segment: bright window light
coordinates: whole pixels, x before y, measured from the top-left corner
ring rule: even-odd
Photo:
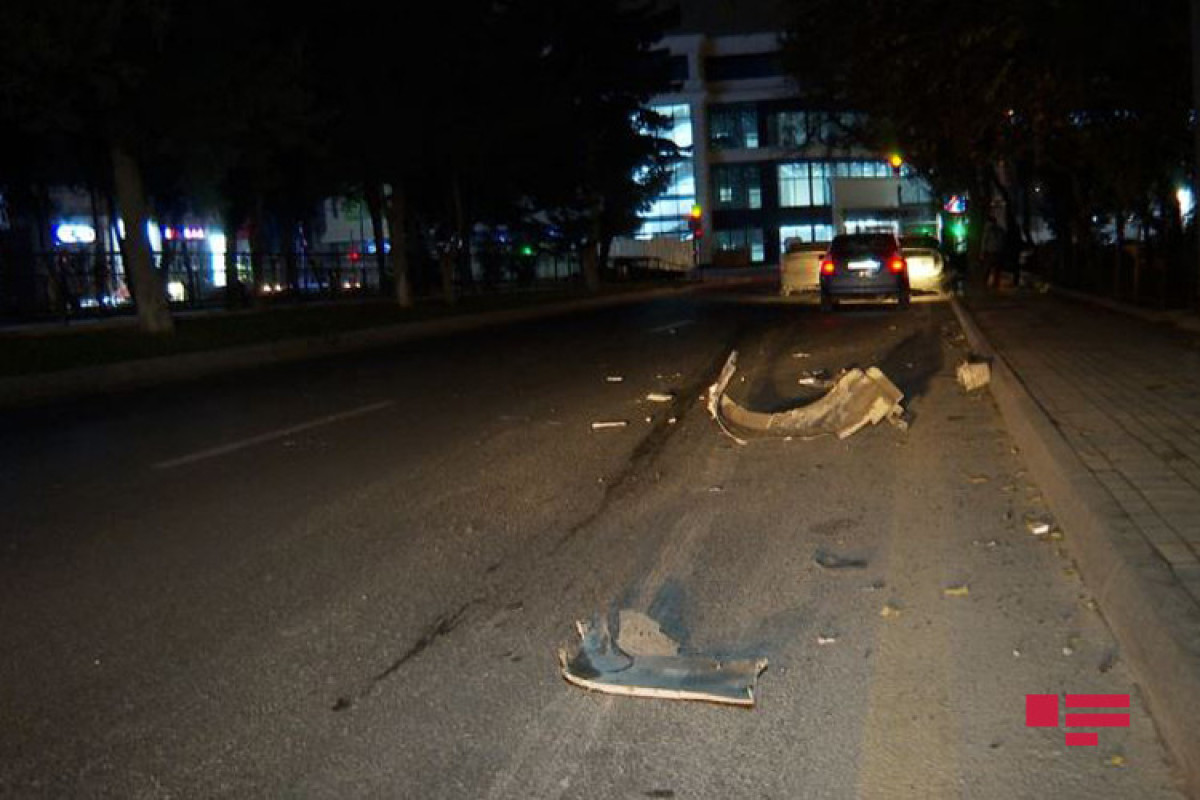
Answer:
[[[227,239],[223,232],[213,231],[208,234],[207,239],[211,254],[211,280],[214,287],[221,288],[226,286],[226,278],[224,268],[224,260],[227,250]]]
[[[1192,215],[1195,208],[1195,196],[1193,190],[1188,187],[1182,187],[1177,190],[1176,196],[1180,207],[1180,212],[1181,220],[1186,220]]]

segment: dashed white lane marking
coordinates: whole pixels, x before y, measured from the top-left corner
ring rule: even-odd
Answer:
[[[694,324],[695,320],[689,319],[687,320],[682,320],[651,329],[647,332],[654,334],[666,332]]]
[[[379,402],[315,419],[282,429],[272,431],[230,443],[154,464],[153,469],[163,470],[178,467],[221,456],[319,427],[332,424],[381,410],[394,404],[391,400]]]

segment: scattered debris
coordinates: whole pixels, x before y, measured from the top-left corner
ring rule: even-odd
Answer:
[[[611,383],[622,383],[624,379],[623,376],[617,375],[611,375],[606,377],[606,382]]]
[[[823,550],[818,549],[814,554],[813,561],[819,566],[825,569],[833,570],[854,569],[862,569],[868,567],[868,562],[863,559],[844,557],[829,553]]]
[[[831,385],[832,381],[832,376],[829,370],[823,368],[814,370],[806,371],[798,378],[798,385],[823,387]]]
[[[674,394],[661,392],[651,392],[646,397],[647,400],[658,403],[667,403],[672,402],[675,398]]]
[[[1065,567],[1061,570],[1064,577],[1071,578],[1076,577],[1078,573],[1074,568],[1070,567]]]
[[[957,377],[958,381],[965,391],[970,392],[990,384],[990,365],[986,362],[973,362],[965,361],[957,367]]]
[[[1114,647],[1105,653],[1098,667],[1098,671],[1102,674],[1107,674],[1115,665],[1117,658],[1117,652]]]
[[[677,420],[677,418],[673,416],[668,419],[668,424],[672,425],[676,424]]]
[[[719,485],[716,485],[709,487],[708,492],[711,493],[724,493],[724,487]]]
[[[1052,527],[1050,523],[1043,520],[1033,519],[1026,519],[1026,526],[1029,532],[1033,535],[1039,537],[1045,536],[1050,533]]]
[[[817,639],[817,643],[822,646],[832,644],[837,642],[837,637],[833,635],[826,636],[824,635],[818,634]]]
[[[1126,759],[1121,755],[1115,754],[1106,759],[1106,765],[1117,768],[1124,768],[1126,764]]]
[[[644,421],[648,424],[652,424],[653,420],[653,416],[646,416]]]
[[[695,700],[742,706],[754,706],[754,687],[758,677],[767,666],[766,658],[723,661],[701,656],[638,654],[625,649],[634,647],[625,636],[618,636],[619,642],[614,642],[603,618],[588,623],[580,622],[576,625],[580,640],[577,651],[571,656],[562,648],[558,654],[563,678],[580,687],[610,694],[680,700]],[[665,649],[664,635],[655,623],[649,637],[658,649]]]
[[[863,587],[863,591],[873,592],[882,590],[882,589],[886,588],[886,583],[882,580],[877,580]]]
[[[987,483],[991,480],[988,476],[980,475],[973,475],[968,477],[968,482],[975,485],[979,485]]]
[[[901,609],[892,603],[887,603],[882,608],[879,615],[884,618],[895,618],[901,615]]]
[[[602,421],[592,422],[591,425],[592,430],[610,429],[627,427],[628,421],[623,420],[619,421]]]
[[[794,352],[792,355],[793,358],[802,359],[806,359],[811,357],[811,353],[799,352]]]
[[[942,594],[946,597],[964,597],[969,596],[969,586],[965,584],[945,588]]]
[[[1054,541],[1063,541],[1065,537],[1062,531],[1057,529],[1053,529],[1049,534],[1049,538]]]
[[[1020,658],[1022,654],[1020,649],[1016,648],[1015,647],[1012,651],[1013,656],[1016,658]]]
[[[997,540],[992,539],[987,541],[977,540],[973,540],[973,545],[983,547],[990,549],[996,548],[999,544]]]
[[[901,424],[903,394],[876,366],[864,371],[856,368],[843,373],[829,392],[811,403],[776,413],[756,412],[742,406],[726,394],[726,389],[737,368],[737,351],[732,351],[717,381],[708,389],[707,404],[709,412],[724,432],[740,444],[747,443],[733,432],[734,428],[765,434],[784,436],[792,435],[808,438],[831,434],[844,439],[864,427],[886,419]]]
[[[1094,599],[1090,598],[1084,601],[1084,607],[1093,612],[1098,611],[1098,605]]]

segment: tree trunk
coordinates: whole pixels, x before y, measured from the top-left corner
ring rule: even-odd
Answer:
[[[470,237],[467,225],[460,175],[456,171],[452,180],[452,192],[454,216],[455,238],[455,262],[460,286],[473,286],[474,278],[471,263],[471,256]]]
[[[380,282],[381,293],[386,294],[391,287],[386,285],[387,267],[387,256],[385,243],[383,186],[377,181],[369,180],[364,183],[364,195],[371,219],[372,233],[375,244],[376,261]]]
[[[289,219],[283,226],[283,241],[286,288],[289,294],[295,294],[299,288],[299,280],[297,264],[297,254],[295,244],[295,223]]]
[[[601,202],[597,202],[593,208],[591,218],[589,222],[589,233],[581,254],[581,265],[586,289],[590,292],[598,292],[601,284],[600,264],[597,251],[601,238],[601,217],[602,209]]]
[[[167,303],[161,276],[153,266],[146,228],[147,220],[147,207],[140,168],[134,159],[118,145],[113,145],[111,152],[115,189],[125,228],[125,251],[129,276],[136,289],[136,304],[140,327],[146,333],[167,335],[174,333],[174,322]]]
[[[93,252],[93,283],[96,301],[103,308],[105,298],[109,297],[109,266],[107,254],[107,239],[104,228],[101,224],[100,206],[97,188],[93,185],[90,189],[90,196],[92,223],[96,236]]]
[[[264,206],[264,199],[259,195],[255,200],[254,207],[252,212],[250,236],[252,285],[250,289],[253,304],[257,305],[260,301],[264,283],[264,277],[263,260],[265,255]]]
[[[238,232],[241,222],[241,215],[236,205],[230,201],[224,210],[223,226],[226,237],[226,248],[224,258],[225,290],[225,304],[228,309],[238,308],[245,305],[245,295],[239,278],[237,266],[237,244]]]
[[[392,183],[390,195],[387,200],[386,207],[391,244],[389,257],[395,298],[401,308],[411,308],[413,304],[407,257],[406,237],[407,231],[406,206],[403,188],[399,183]]]
[[[457,301],[455,282],[456,259],[455,254],[456,248],[452,242],[442,247],[439,257],[439,270],[441,279],[443,300],[449,305],[455,305]]]

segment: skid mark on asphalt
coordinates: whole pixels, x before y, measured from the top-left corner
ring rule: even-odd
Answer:
[[[407,663],[418,656],[440,639],[450,634],[460,625],[471,608],[482,603],[482,598],[475,598],[465,603],[451,613],[438,617],[410,647],[387,667],[371,678],[358,690],[338,697],[330,709],[336,712],[347,710],[372,693],[379,684],[385,681],[400,670]]]
[[[892,497],[891,526],[888,536],[886,591],[880,592],[878,614],[888,602],[901,610],[897,618],[874,616],[877,641],[862,737],[858,796],[865,798],[934,798],[959,796],[960,715],[954,712],[953,686],[955,655],[947,616],[953,612],[940,593],[947,579],[946,570],[959,568],[955,536],[946,527],[946,517],[935,510],[950,506],[953,479],[946,480],[948,470],[934,470],[925,493],[919,496],[901,481],[894,486]],[[895,475],[927,473],[932,450],[942,449],[927,430],[909,435],[906,446],[896,450]]]
[[[494,778],[485,796],[489,800],[500,800],[504,798],[561,798],[571,790],[571,783],[607,723],[615,701],[613,697],[572,692],[560,696],[537,711],[533,719],[525,728],[511,758]],[[577,789],[573,794],[587,794]]]

